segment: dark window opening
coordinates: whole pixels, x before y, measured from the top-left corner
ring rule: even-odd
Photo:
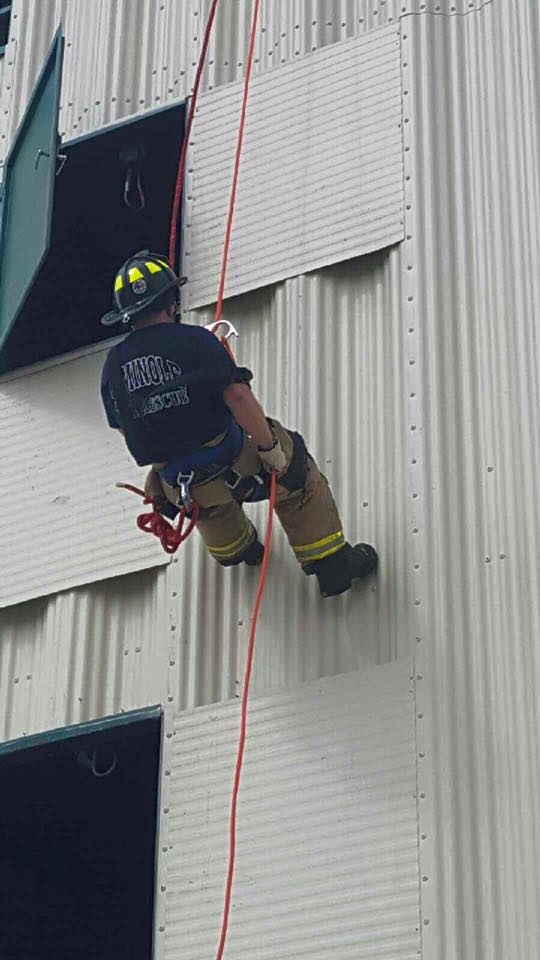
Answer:
[[[4,53],[9,39],[9,34],[11,17],[12,3],[4,3],[0,0],[0,56]]]
[[[184,104],[156,112],[67,144],[60,149],[59,172],[56,178],[53,210],[51,247],[2,351],[2,371],[11,370],[95,344],[123,332],[121,328],[103,328],[99,318],[112,307],[112,287],[117,268],[132,253],[145,248],[158,253],[167,253],[170,219],[184,124]],[[125,203],[126,179],[129,205]]]
[[[136,723],[126,714],[118,727],[112,717],[105,722],[106,729],[75,735],[85,727],[99,727],[98,722],[57,732],[67,739],[30,738],[45,743],[20,749],[4,755],[0,747],[0,957],[7,960],[150,960],[152,952],[157,809],[161,724],[159,710],[141,711]]]

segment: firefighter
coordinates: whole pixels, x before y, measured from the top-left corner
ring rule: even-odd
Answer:
[[[101,319],[104,326],[120,323],[131,326],[129,335],[109,351],[102,373],[101,393],[109,426],[121,431],[130,453],[140,466],[151,466],[145,485],[146,495],[156,497],[164,514],[173,518],[183,504],[188,510],[193,500],[199,505],[198,529],[211,556],[223,566],[260,563],[264,551],[255,528],[242,509],[244,503],[268,498],[272,470],[277,476],[276,512],[305,575],[315,574],[323,597],[335,596],[349,590],[353,580],[370,575],[377,567],[377,554],[370,544],[350,545],[345,539],[341,521],[326,478],[320,473],[301,436],[265,415],[250,388],[252,373],[246,368],[237,366],[222,343],[204,327],[178,323],[178,289],[186,280],[178,278],[165,258],[145,250],[132,255],[119,270],[114,283],[114,309]]]

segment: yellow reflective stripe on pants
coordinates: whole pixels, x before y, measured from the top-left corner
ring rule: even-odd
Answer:
[[[345,537],[343,531],[340,531],[313,543],[293,547],[296,557],[302,564],[322,559],[335,553],[345,545]]]
[[[232,542],[223,546],[208,546],[209,552],[218,560],[229,560],[241,554],[251,543],[255,538],[255,532],[254,528],[251,524],[247,524],[245,529],[239,538]]]

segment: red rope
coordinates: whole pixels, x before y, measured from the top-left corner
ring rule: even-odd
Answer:
[[[160,513],[158,502],[153,498],[146,497],[144,491],[132,485],[125,483],[117,483],[118,487],[126,489],[141,496],[146,504],[153,504],[153,512],[139,515],[137,519],[137,526],[144,532],[152,534],[158,538],[164,551],[169,554],[174,554],[195,528],[199,515],[199,508],[197,504],[193,503],[188,526],[184,531],[184,524],[187,517],[186,509],[182,508],[179,513],[176,527],[171,523]]]
[[[254,5],[251,32],[248,51],[244,84],[244,90],[239,130],[238,135],[234,170],[223,253],[221,271],[216,310],[216,323],[221,320],[223,299],[225,286],[233,219],[237,189],[246,118],[249,88],[253,59],[257,24],[260,4],[260,0],[255,0]]]
[[[276,474],[272,471],[269,509],[264,548],[264,555],[254,609],[252,617],[245,676],[243,688],[241,710],[241,725],[236,764],[231,805],[230,822],[230,848],[226,887],[223,919],[220,939],[216,960],[222,960],[227,937],[236,854],[236,830],[237,806],[243,762],[247,730],[247,717],[249,694],[254,655],[256,628],[266,580],[276,498]]]
[[[254,654],[256,628],[266,580],[276,496],[276,474],[272,472],[269,509],[262,567],[252,620],[242,697],[241,724],[230,813],[230,844],[223,917],[221,931],[216,960],[222,960],[227,938],[236,854],[236,829],[237,807],[247,730],[247,713]],[[248,97],[260,3],[260,0],[254,0],[253,15],[244,82],[244,90],[231,193],[227,221],[215,318],[217,326],[221,320],[231,236],[247,110]],[[225,344],[231,354],[229,345]]]
[[[169,241],[169,252],[168,256],[169,262],[174,269],[176,264],[177,228],[184,178],[187,153],[197,102],[200,84],[205,63],[212,28],[219,0],[212,0],[204,35],[201,51],[195,77],[187,120],[183,136],[173,203]]]

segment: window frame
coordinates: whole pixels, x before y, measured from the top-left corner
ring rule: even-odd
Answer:
[[[5,16],[7,23],[6,43],[0,45],[0,57],[4,56],[9,40],[9,34],[11,23],[11,15],[13,6],[13,2],[5,2],[5,0],[0,0],[0,23]]]

